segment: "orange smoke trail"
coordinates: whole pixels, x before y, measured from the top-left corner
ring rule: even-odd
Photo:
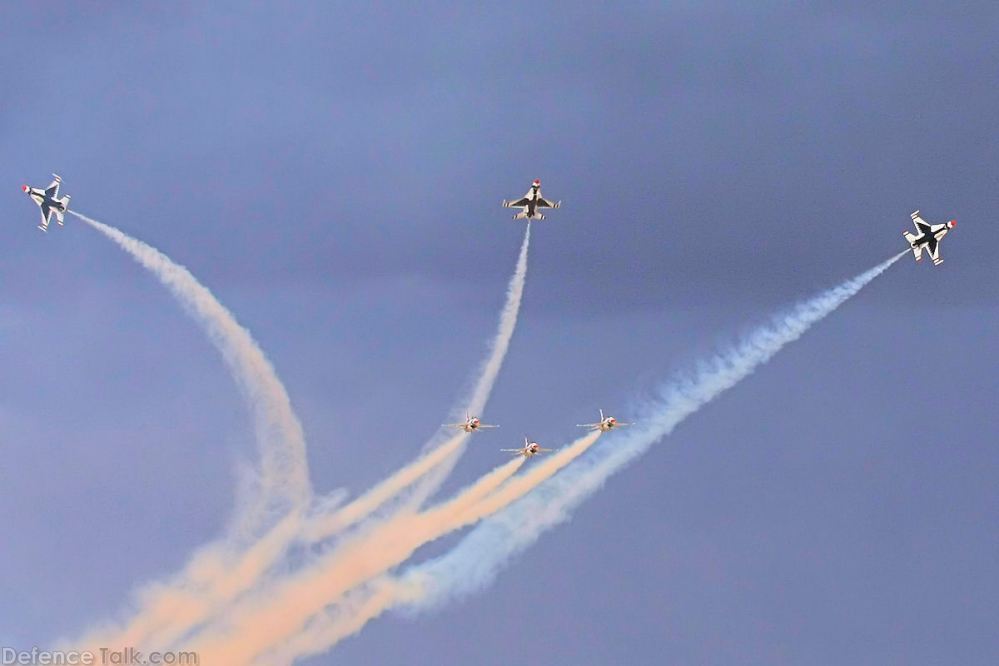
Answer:
[[[300,636],[311,620],[323,625],[322,612],[350,590],[374,580],[412,555],[419,547],[452,531],[473,523],[519,499],[581,455],[598,440],[600,433],[594,431],[539,463],[526,475],[510,479],[525,460],[518,458],[494,470],[454,498],[420,513],[400,514],[338,547],[309,570],[280,582],[246,603],[238,604],[218,628],[209,628],[193,646],[209,663],[247,664],[260,655]],[[366,615],[345,617],[318,636],[345,635],[342,623],[349,622],[358,629],[384,609],[383,604],[365,604]],[[326,644],[306,647],[322,649]]]

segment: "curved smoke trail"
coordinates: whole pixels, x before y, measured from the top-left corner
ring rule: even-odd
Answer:
[[[640,424],[616,435],[613,444],[591,452],[526,495],[480,522],[457,546],[443,556],[410,568],[397,579],[386,576],[370,581],[367,588],[359,588],[347,602],[351,611],[317,615],[303,633],[277,653],[288,662],[300,656],[320,653],[363,628],[366,623],[391,608],[402,607],[413,613],[428,610],[487,587],[510,559],[534,543],[544,531],[568,519],[576,506],[602,487],[606,480],[671,432],[684,419],[747,376],[849,299],[903,256],[905,251],[872,269],[778,315],[730,349],[701,364],[689,375],[679,377],[661,387],[661,399],[640,416]],[[292,646],[300,652],[288,652]]]
[[[247,546],[249,554],[274,559],[283,551],[280,536],[287,533],[289,524],[297,524],[298,516],[311,500],[304,435],[287,393],[273,367],[250,334],[220,302],[187,270],[153,247],[118,230],[74,211],[69,212],[113,241],[161,282],[205,331],[222,356],[247,403],[253,419],[260,462],[253,485],[254,497],[243,497],[230,529],[230,539],[201,549],[192,559],[183,572],[168,584],[152,586],[141,594],[140,609],[126,628],[116,633],[122,645],[137,645],[162,626],[176,621],[181,599],[189,599],[192,590],[205,585],[213,585],[223,575],[234,575],[231,569],[234,560],[245,561],[247,553],[238,552]],[[260,537],[258,544],[249,543]]]
[[[228,543],[213,544],[196,553],[182,574],[167,583],[148,587],[140,597],[142,609],[124,630],[102,633],[104,643],[140,646],[147,649],[160,648],[173,644],[201,624],[208,621],[238,596],[258,585],[272,566],[280,560],[296,540],[315,541],[325,538],[363,519],[449,458],[458,454],[468,435],[460,432],[341,509],[339,492],[322,500],[313,516],[323,521],[306,520],[300,511],[292,511],[254,542],[247,542],[238,547]],[[222,328],[222,335],[211,336],[230,362],[225,344],[226,334],[238,327],[230,314],[188,272],[151,247],[95,220],[78,216],[113,240],[155,274],[212,334]],[[490,352],[482,366],[469,403],[470,408],[478,410],[484,406],[494,384],[514,332],[525,283],[530,232],[527,227],[515,271],[509,283],[497,333],[490,346]],[[247,332],[240,330],[256,351],[260,361],[266,362]],[[280,382],[274,377],[286,404],[290,404]],[[288,439],[301,442],[301,428],[294,420],[298,437]],[[230,321],[218,322],[220,310]]]
[[[490,346],[490,352],[481,366],[478,379],[471,394],[467,406],[468,411],[473,414],[478,414],[484,409],[503,363],[515,330],[526,280],[528,251],[530,239],[531,227],[528,222],[519,253],[515,271],[508,285],[505,305],[500,315],[497,333]]]
[[[439,487],[462,453],[469,434],[462,432],[442,440],[442,435],[435,435],[424,447],[424,454],[346,505],[333,511],[317,511],[306,529],[306,540],[313,542],[322,541],[365,518],[421,479],[425,479],[413,493],[406,505],[409,509],[418,506]],[[500,314],[497,332],[490,344],[488,354],[479,369],[478,376],[465,405],[459,409],[476,416],[484,409],[503,363],[515,331],[526,281],[531,227],[528,223],[520,249],[515,269],[507,288],[504,307]]]
[[[69,211],[74,215],[113,241],[159,280],[202,327],[223,358],[237,384],[247,401],[255,423],[255,431],[260,457],[260,485],[262,504],[255,508],[259,517],[247,517],[251,533],[267,518],[305,507],[311,498],[305,442],[302,427],[291,406],[290,398],[271,364],[248,331],[240,325],[228,309],[184,267],[176,263],[157,249],[115,228],[75,212]]]

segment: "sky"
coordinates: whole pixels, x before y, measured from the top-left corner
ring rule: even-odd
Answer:
[[[494,5],[347,3],[53,3],[4,7],[0,32],[0,221],[1,466],[0,644],[25,648],[77,633],[121,611],[139,585],[179,570],[193,549],[214,539],[231,515],[239,467],[253,462],[252,423],[216,351],[158,283],[111,244],[75,219],[43,236],[21,184],[44,186],[57,171],[74,208],[150,243],[190,269],[246,325],[272,360],[305,427],[313,488],[362,491],[412,458],[446,416],[486,350],[524,231],[498,203],[521,195],[535,177],[562,207],[534,226],[521,320],[484,419],[503,428],[476,436],[447,489],[492,468],[522,435],[560,446],[602,408],[624,420],[660,384],[790,304],[856,275],[902,250],[910,212],[960,223],[942,244],[943,266],[903,260],[754,375],[689,419],[513,563],[488,590],[428,615],[388,615],[309,664],[505,663],[992,664],[999,652],[993,621],[999,612],[999,453],[996,241],[999,11],[993,3],[669,3],[505,3]],[[418,562],[455,544],[453,537],[417,553]]]

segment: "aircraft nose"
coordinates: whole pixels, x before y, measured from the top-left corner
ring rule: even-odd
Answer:
[[[30,187],[26,185],[22,185],[22,191],[24,192],[28,192],[29,188]]]
[[[950,221],[948,226],[951,228],[955,228],[957,224],[957,220],[955,219],[954,219]]]

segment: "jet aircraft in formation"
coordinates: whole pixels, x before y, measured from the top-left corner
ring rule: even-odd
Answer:
[[[483,429],[500,427],[498,425],[486,424],[482,423],[479,417],[470,415],[466,410],[466,419],[462,422],[456,423],[442,424],[442,427],[458,429],[468,433],[473,433]],[[600,418],[599,422],[588,424],[579,424],[579,427],[584,427],[591,431],[607,432],[619,427],[631,425],[630,423],[620,422],[613,416],[605,416],[602,410],[599,410]],[[501,449],[502,452],[507,452],[527,458],[553,450],[542,447],[536,442],[531,442],[526,436],[524,447],[516,449]]]
[[[467,411],[465,421],[461,423],[443,424],[443,427],[454,428],[462,430],[467,433],[472,433],[481,429],[494,428],[500,427],[497,425],[483,424],[478,416],[470,416]]]
[[[508,208],[522,208],[521,212],[513,216],[512,219],[545,220],[545,215],[538,211],[539,209],[550,208],[560,208],[561,201],[552,202],[542,197],[541,192],[541,179],[535,179],[527,193],[522,198],[513,201],[503,200],[501,205]]]
[[[59,175],[53,174],[54,179],[50,185],[43,189],[23,185],[22,190],[40,207],[41,215],[41,222],[37,227],[46,232],[54,213],[59,225],[63,225],[64,219],[64,213],[68,210],[69,202],[71,197],[67,195],[59,198],[59,190],[61,179]]]
[[[552,451],[553,449],[543,448],[536,442],[531,442],[528,437],[525,436],[524,440],[525,444],[522,448],[516,449],[501,449],[502,452],[507,452],[512,453],[516,456],[521,456],[525,458],[530,458],[540,454]]]
[[[939,244],[942,238],[952,229],[956,227],[956,220],[951,220],[945,223],[933,225],[928,223],[919,216],[919,209],[910,214],[918,234],[914,234],[908,230],[901,233],[909,243],[916,261],[920,261],[922,252],[925,247],[935,266],[943,263],[943,259],[939,257]]]
[[[615,428],[632,425],[630,423],[620,422],[613,416],[605,416],[601,409],[599,411],[600,415],[600,419],[597,423],[585,424],[577,424],[577,427],[582,427],[586,428],[590,431],[594,431],[607,432]]]

